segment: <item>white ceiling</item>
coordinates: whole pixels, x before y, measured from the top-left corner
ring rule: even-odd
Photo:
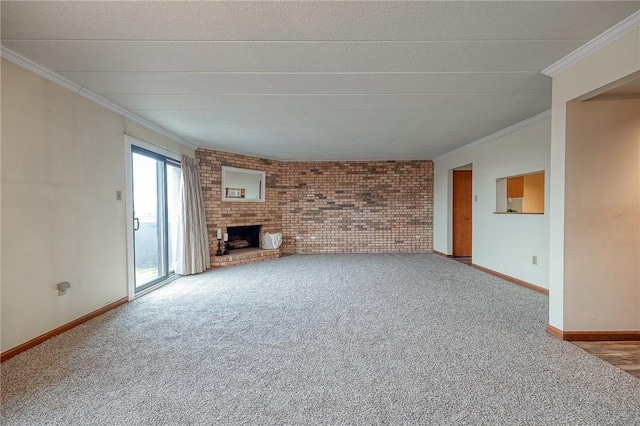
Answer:
[[[2,44],[157,125],[199,146],[284,160],[430,159],[550,109],[551,80],[539,72],[639,9],[638,1],[509,2],[459,1],[377,2],[362,1],[168,2],[47,2],[1,1]]]

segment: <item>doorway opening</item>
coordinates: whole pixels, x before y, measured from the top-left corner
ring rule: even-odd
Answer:
[[[142,295],[178,277],[180,272],[182,237],[182,192],[181,188],[182,174],[179,155],[126,135],[125,142],[128,154],[126,167],[128,186],[127,207],[129,300]]]
[[[452,256],[455,258],[462,258],[471,262],[472,248],[472,166],[468,165],[453,170],[452,189]]]
[[[166,279],[176,273],[178,259],[177,254],[181,205],[180,189],[181,175],[180,164],[174,160],[133,145],[132,151],[133,215],[135,274],[135,291],[138,292]]]
[[[165,280],[176,273],[178,261],[178,246],[180,234],[180,216],[182,208],[180,193],[180,185],[182,174],[179,162],[161,155],[136,146],[132,146],[131,153],[133,191],[133,226],[135,274],[135,293],[143,290]]]

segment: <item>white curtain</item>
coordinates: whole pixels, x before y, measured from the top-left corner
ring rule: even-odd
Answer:
[[[205,210],[199,171],[199,164],[198,160],[182,155],[182,162],[183,215],[183,237],[182,270],[177,272],[183,275],[187,275],[199,273],[207,270],[211,266]]]

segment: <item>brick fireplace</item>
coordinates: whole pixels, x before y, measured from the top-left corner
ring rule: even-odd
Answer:
[[[408,253],[430,252],[433,246],[433,161],[373,161],[285,162],[207,149],[197,148],[196,157],[200,162],[200,169],[213,267],[237,264],[215,255],[217,248],[216,229],[229,233],[230,240],[234,238],[233,228],[261,225],[254,250],[255,261],[278,257],[282,254],[311,253]],[[265,171],[265,202],[222,202],[221,179],[221,166]],[[266,233],[282,232],[282,246],[277,250],[260,250],[262,236]],[[247,250],[231,250],[229,257],[235,258]]]

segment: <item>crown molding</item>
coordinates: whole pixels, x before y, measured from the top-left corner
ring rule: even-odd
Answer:
[[[482,138],[458,148],[436,157],[433,161],[438,161],[455,154],[463,150],[503,137],[512,133],[540,122],[551,117],[551,110],[546,110],[546,111],[512,125],[499,131]]]
[[[53,82],[67,89],[72,91],[78,95],[82,96],[103,107],[162,135],[178,143],[193,149],[199,148],[197,145],[170,132],[142,118],[120,106],[76,83],[37,63],[14,50],[6,46],[0,45],[0,57],[4,58],[32,72],[37,75]]]
[[[542,73],[550,77],[554,76],[585,58],[600,49],[622,37],[632,31],[640,27],[640,11],[638,11],[623,20],[617,24],[561,59],[543,70]]]

